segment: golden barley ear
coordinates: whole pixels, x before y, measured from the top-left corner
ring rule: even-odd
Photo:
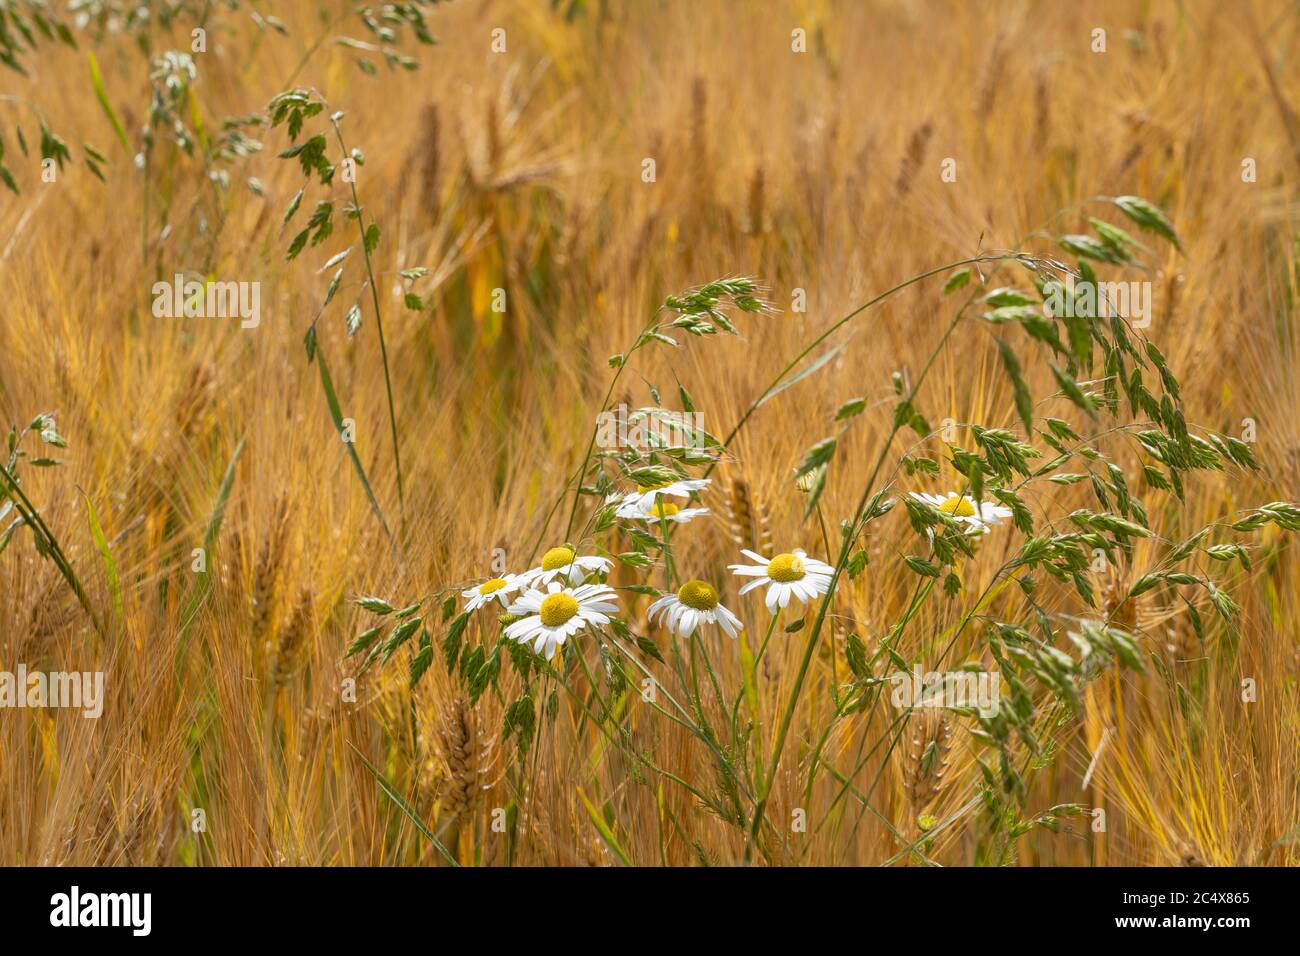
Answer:
[[[759,235],[764,231],[765,199],[765,174],[764,165],[760,162],[756,166],[749,185],[747,207],[748,205],[748,232],[753,235]]]
[[[1185,664],[1201,656],[1203,652],[1200,640],[1186,615],[1179,615],[1165,629],[1165,647],[1170,663],[1176,666]]]
[[[494,175],[497,171],[500,163],[502,151],[501,132],[496,98],[489,97],[486,110],[485,123],[487,147],[487,157],[489,173]]]
[[[770,514],[766,503],[756,498],[754,502],[754,511],[758,548],[756,549],[761,555],[773,554],[773,539]]]
[[[551,815],[543,795],[549,791],[546,770],[539,770],[536,783],[520,803],[515,823],[515,863],[532,860],[545,861],[554,859],[557,852],[556,843],[556,830],[552,824]]]
[[[1160,273],[1164,278],[1165,306],[1164,313],[1169,319],[1173,319],[1177,314],[1185,284],[1185,276],[1181,271],[1175,270]]]
[[[1130,587],[1128,580],[1130,575],[1122,572],[1112,564],[1108,564],[1107,570],[1101,580],[1101,593],[1104,609],[1111,625],[1121,630],[1131,633],[1135,632],[1137,627],[1137,602],[1129,596]]]
[[[1050,138],[1051,128],[1051,97],[1047,68],[1042,68],[1035,73],[1035,95],[1034,99],[1035,111],[1035,143],[1038,150],[1043,150],[1047,145]]]
[[[752,508],[748,486],[744,479],[734,478],[728,482],[724,501],[729,535],[737,548],[755,550],[756,542],[753,535]]]
[[[430,218],[436,218],[439,205],[439,179],[441,160],[441,125],[438,104],[430,103],[425,106],[421,114],[421,132],[416,160],[418,164],[421,201]]]
[[[495,735],[481,733],[478,716],[464,696],[457,696],[444,708],[440,730],[442,753],[446,766],[446,771],[440,787],[440,809],[448,820],[462,818],[476,805],[481,795],[495,784],[492,774],[496,764],[497,751]]]
[[[277,578],[286,552],[285,541],[287,530],[288,501],[283,493],[277,497],[269,532],[262,545],[254,571],[251,600],[252,620],[252,633],[255,641],[269,638],[274,619]]]
[[[910,136],[904,155],[900,163],[899,175],[895,187],[895,195],[900,198],[907,194],[923,161],[933,130],[932,124],[928,120],[916,128]]]
[[[952,734],[947,714],[940,708],[927,707],[913,711],[906,730],[906,747],[904,753],[904,787],[913,817],[919,816],[935,802],[946,783],[944,776],[948,768]]]
[[[976,101],[976,115],[986,120],[992,112],[1001,80],[1006,60],[1005,49],[1005,35],[999,31],[990,50],[988,59],[982,74]]]
[[[296,602],[280,635],[275,657],[274,678],[276,685],[283,685],[297,673],[303,664],[312,628],[312,596],[310,588],[302,587],[299,592]]]
[[[703,77],[696,74],[693,80],[691,93],[690,148],[693,155],[692,165],[696,172],[692,180],[697,190],[697,194],[706,198],[711,198],[713,189],[712,172],[712,165],[709,161],[710,147],[708,112],[708,87]]]
[[[753,495],[747,482],[743,478],[735,477],[728,482],[724,500],[729,536],[738,548],[751,550],[766,554],[770,552],[772,541],[770,516],[767,507]]]

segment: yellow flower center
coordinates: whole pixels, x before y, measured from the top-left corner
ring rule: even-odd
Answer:
[[[549,595],[542,601],[539,612],[539,616],[543,624],[549,627],[557,627],[569,621],[578,611],[578,603],[572,595],[564,592],[558,592]]]
[[[480,594],[486,596],[494,593],[505,587],[507,582],[501,578],[496,578],[483,583],[479,588]]]
[[[710,610],[718,606],[719,600],[716,590],[706,582],[699,580],[691,580],[682,585],[678,592],[678,597],[681,602],[692,609],[701,610]]]
[[[680,508],[676,505],[668,502],[658,501],[655,506],[653,513],[657,518],[667,518],[680,512]]]
[[[668,481],[664,481],[646,485],[637,484],[637,492],[643,494],[647,492],[665,487],[672,483]]]
[[[970,499],[964,496],[951,496],[936,507],[939,511],[951,515],[965,517],[971,517],[976,515],[976,510]]]
[[[802,579],[805,575],[804,565],[799,557],[791,553],[782,553],[773,558],[768,564],[767,573],[771,580],[784,583]]]
[[[560,546],[549,550],[544,554],[542,561],[542,568],[545,572],[569,567],[575,560],[575,552],[569,547]]]

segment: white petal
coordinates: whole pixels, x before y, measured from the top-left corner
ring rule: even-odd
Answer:
[[[781,595],[784,593],[784,586],[779,582],[772,582],[766,593],[766,605],[770,613],[776,613]]]

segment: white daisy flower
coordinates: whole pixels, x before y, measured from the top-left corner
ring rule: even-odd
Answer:
[[[509,607],[510,596],[522,588],[526,582],[523,575],[506,574],[502,577],[493,578],[477,586],[462,591],[462,597],[468,599],[464,609],[467,612],[472,612],[494,600],[498,600],[503,607]]]
[[[580,584],[593,574],[606,573],[613,568],[613,563],[610,559],[596,556],[576,556],[572,548],[561,546],[548,550],[543,556],[541,566],[533,569],[521,576],[527,586],[536,588],[550,583],[557,578],[563,578],[573,585]]]
[[[505,628],[506,636],[521,643],[532,643],[534,652],[550,660],[567,639],[589,625],[597,626],[609,623],[608,613],[617,610],[614,590],[607,585],[599,584],[565,588],[556,580],[547,585],[547,591],[534,590],[524,594],[508,608],[508,613],[520,617]]]
[[[743,554],[760,564],[754,565],[729,565],[730,569],[737,575],[757,578],[740,589],[741,595],[767,584],[766,605],[771,613],[787,606],[792,596],[803,604],[828,592],[834,570],[831,566],[821,561],[809,558],[803,550],[797,549],[792,553],[781,553],[770,559],[750,550],[743,550]]]
[[[728,636],[735,638],[743,626],[740,620],[719,602],[716,589],[704,581],[692,580],[682,585],[676,593],[663,596],[651,604],[647,612],[648,619],[653,625],[659,617],[670,631],[682,637],[689,637],[701,623],[717,624]]]
[[[973,498],[950,492],[947,496],[934,495],[912,492],[911,497],[926,503],[966,525],[966,531],[970,534],[987,534],[990,528],[1001,524],[1003,519],[1009,518],[1012,514],[1011,508],[990,502],[976,502]]]
[[[677,523],[685,523],[709,512],[707,508],[682,508],[668,501],[656,501],[649,510],[643,510],[636,504],[623,504],[616,511],[616,516],[627,519],[655,522],[665,520]]]
[[[621,507],[635,506],[642,514],[649,513],[658,499],[664,496],[687,498],[694,492],[701,490],[710,483],[710,479],[682,479],[655,486],[638,486],[637,491],[624,496]]]

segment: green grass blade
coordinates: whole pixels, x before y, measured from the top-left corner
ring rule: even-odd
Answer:
[[[404,799],[378,770],[372,765],[355,745],[349,742],[349,746],[356,754],[366,769],[375,779],[384,793],[412,822],[420,833],[427,838],[448,862],[455,867],[461,866],[448,850],[436,837]]]
[[[612,830],[596,808],[587,798],[579,786],[577,792],[596,829],[608,847],[622,863],[624,866],[631,867],[635,865],[620,844]]]
[[[102,641],[106,639],[105,631],[90,602],[89,598],[53,532],[48,528],[39,511],[27,496],[14,477],[4,466],[0,464],[0,478],[14,500],[16,509],[25,524],[45,545],[48,552],[45,556],[52,561],[72,590],[91,621],[96,633]]]
[[[793,376],[768,389],[754,404],[755,408],[759,407],[767,402],[777,395],[815,373],[836,357],[843,348],[843,345],[836,345]]]
[[[318,345],[314,325],[307,333],[306,343],[309,359],[316,361],[331,418],[341,437],[344,430],[343,418],[339,401],[323,352]],[[371,507],[395,553],[398,553],[397,546],[374,493],[363,466],[352,442],[344,443],[355,470],[362,484]]]
[[[123,592],[117,567],[93,504],[87,495],[86,500],[89,524],[94,541],[103,559],[108,581],[113,598],[115,617],[120,621],[124,612]]]
[[[97,61],[93,53],[88,51],[87,56],[92,84],[99,104],[112,125],[117,138],[129,155],[132,151],[124,125],[109,101]]]
[[[178,671],[185,654],[189,631],[200,607],[209,590],[209,575],[211,571],[212,552],[224,517],[224,510],[232,488],[237,465],[245,446],[245,440],[241,438],[228,464],[218,491],[203,537],[204,570],[196,574],[195,580],[186,597],[179,635],[176,660]]]

